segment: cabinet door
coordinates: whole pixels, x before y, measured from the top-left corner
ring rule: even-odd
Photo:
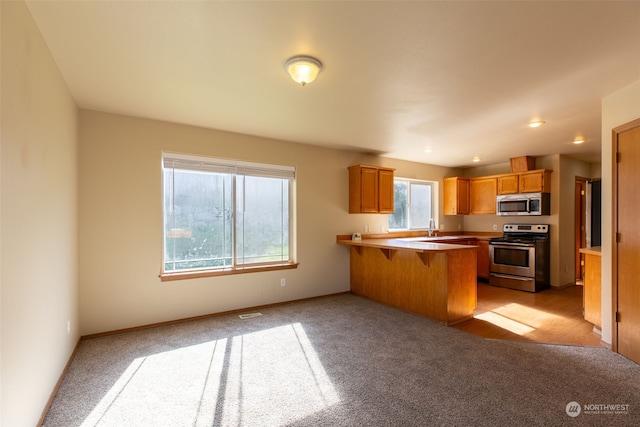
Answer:
[[[601,256],[589,254],[585,254],[585,272],[583,292],[583,297],[584,319],[595,325],[596,327],[601,328]]]
[[[353,165],[348,168],[349,172],[349,213],[393,213],[394,203],[394,169],[363,165]]]
[[[470,214],[496,214],[496,208],[497,184],[497,178],[492,177],[490,178],[475,178],[470,180]]]
[[[498,177],[498,194],[513,194],[518,193],[519,183],[519,175],[505,175]]]
[[[378,185],[379,189],[378,202],[379,212],[391,214],[394,212],[394,170],[380,169],[378,172]]]
[[[529,173],[524,173],[519,175],[519,182],[520,192],[524,193],[531,192],[550,192],[550,173],[547,171],[537,171]]]
[[[360,197],[360,211],[367,213],[378,213],[379,192],[378,171],[377,169],[363,167],[360,172],[361,174]]]
[[[489,269],[490,265],[489,258],[489,241],[482,239],[478,239],[476,243],[478,247],[477,254],[477,276],[489,280]]]
[[[444,178],[444,215],[464,215],[469,214],[469,180],[465,178],[456,177]]]

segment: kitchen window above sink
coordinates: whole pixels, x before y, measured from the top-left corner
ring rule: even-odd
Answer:
[[[437,193],[435,183],[430,181],[425,181],[402,178],[394,178],[394,213],[389,215],[389,230],[420,230],[437,229],[434,208]]]

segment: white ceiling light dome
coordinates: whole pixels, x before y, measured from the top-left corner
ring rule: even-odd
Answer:
[[[323,67],[322,63],[315,57],[299,55],[300,56],[295,56],[287,60],[285,64],[285,68],[293,80],[303,85],[313,82]]]

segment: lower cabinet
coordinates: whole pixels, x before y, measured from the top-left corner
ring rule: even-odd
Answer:
[[[487,280],[489,279],[490,264],[489,255],[489,241],[484,239],[478,239],[476,243],[478,247],[477,258],[477,277]]]
[[[583,302],[584,318],[599,329],[601,328],[601,255],[596,252],[592,252],[587,249],[580,250],[584,255],[585,266],[584,275]]]
[[[444,243],[466,245],[477,246],[477,277],[488,281],[490,268],[489,253],[489,243],[488,239],[469,238],[469,239],[462,238],[460,239],[449,239],[440,241],[440,243]]]

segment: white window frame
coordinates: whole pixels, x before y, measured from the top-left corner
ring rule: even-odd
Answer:
[[[389,214],[389,231],[417,231],[428,230],[428,227],[413,227],[411,221],[411,194],[410,187],[412,183],[414,184],[427,185],[431,187],[431,217],[434,221],[434,228],[438,229],[439,220],[438,219],[438,201],[439,197],[438,188],[439,190],[438,182],[434,181],[409,178],[395,177],[394,180],[394,203],[395,201],[395,182],[405,182],[408,184],[407,201],[406,209],[407,215],[407,220],[408,228],[390,228],[392,215],[394,214]],[[394,212],[396,209],[394,205]]]
[[[162,235],[161,280],[165,281],[191,278],[285,269],[297,268],[295,249],[295,167],[242,161],[236,160],[162,152],[162,218],[163,228]],[[232,261],[230,266],[193,268],[165,271],[167,234],[165,203],[165,171],[168,169],[230,174],[233,180],[232,189],[232,208],[233,212],[231,216],[232,248]],[[236,196],[238,192],[236,181],[239,176],[277,178],[289,181],[288,192],[288,260],[282,260],[270,262],[238,262],[236,250],[236,212],[237,203]]]

